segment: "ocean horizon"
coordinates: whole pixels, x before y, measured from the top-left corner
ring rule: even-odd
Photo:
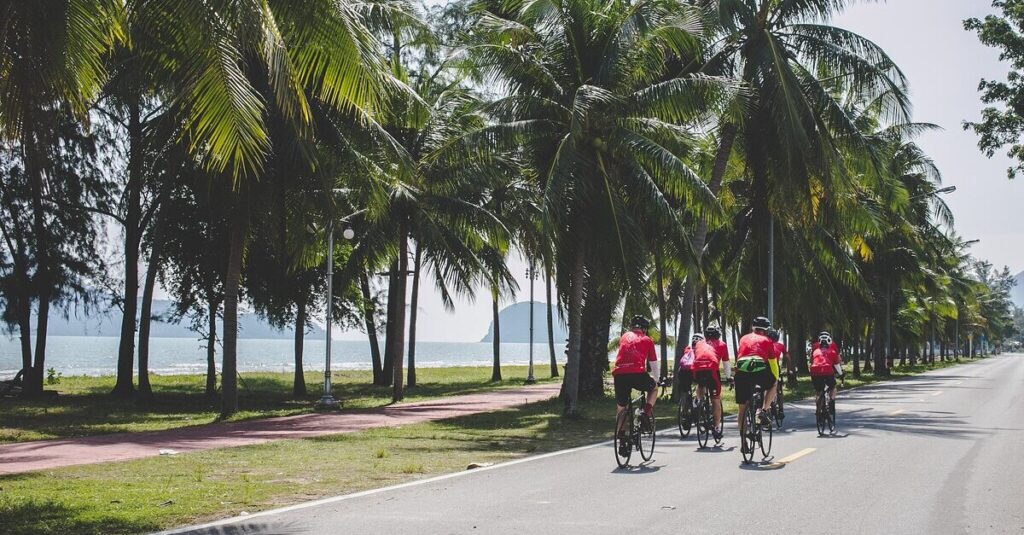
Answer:
[[[67,376],[102,376],[115,374],[119,338],[115,336],[48,336],[45,367]],[[202,340],[183,338],[150,338],[150,372],[163,375],[206,373],[206,345]],[[492,366],[492,344],[488,342],[425,342],[416,343],[416,367]],[[290,339],[238,339],[238,371],[294,372],[294,341]],[[371,369],[369,341],[350,341],[332,340],[332,370],[354,370]],[[10,378],[21,368],[20,344],[17,338],[0,337],[0,378]],[[305,339],[303,351],[303,369],[309,371],[324,370],[325,340]],[[501,365],[527,365],[529,361],[529,343],[501,343]],[[549,366],[550,357],[547,343],[534,343],[534,365],[538,368]],[[564,364],[564,343],[555,343],[555,350],[559,366]],[[216,360],[218,371],[221,364],[222,348],[218,342]],[[384,347],[382,337],[379,346]]]

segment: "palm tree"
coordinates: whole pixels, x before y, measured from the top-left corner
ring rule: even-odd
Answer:
[[[611,298],[613,276],[632,281],[643,280],[642,271],[647,264],[647,238],[636,214],[643,214],[677,233],[685,232],[672,200],[685,202],[692,213],[716,216],[716,199],[683,159],[688,146],[686,124],[704,109],[700,102],[722,84],[707,78],[669,76],[665,59],[695,52],[699,44],[699,22],[694,11],[675,2],[652,0],[636,2],[584,0],[547,0],[536,2],[484,3],[470,50],[475,66],[506,93],[488,108],[497,123],[465,136],[461,154],[520,148],[544,196],[541,205],[544,234],[553,246],[560,298],[567,304],[570,339],[563,393],[567,413],[575,415],[580,392],[582,321],[585,298],[594,305],[597,292]],[[643,250],[644,254],[626,253],[626,248]]]

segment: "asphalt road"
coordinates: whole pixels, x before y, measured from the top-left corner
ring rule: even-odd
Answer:
[[[757,466],[742,465],[735,422],[728,423],[723,448],[699,451],[694,438],[680,440],[675,431],[660,433],[652,463],[632,469],[617,469],[610,443],[391,488],[317,502],[182,532],[196,534],[259,533],[334,534],[465,533],[533,535],[577,533],[595,534],[650,533],[1024,533],[1024,355],[1008,355],[842,393],[837,408],[839,428],[835,437],[819,438],[814,425],[812,403],[790,404],[783,432],[775,434],[773,458]]]

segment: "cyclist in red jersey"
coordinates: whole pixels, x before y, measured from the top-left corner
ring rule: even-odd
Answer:
[[[776,381],[769,366],[769,361],[775,354],[775,345],[767,335],[767,331],[771,328],[771,323],[765,316],[753,319],[752,331],[741,338],[738,349],[735,379],[736,401],[738,405],[738,414],[743,414],[756,386],[760,386],[765,392],[762,406],[757,411],[757,422],[762,425],[769,422],[768,411],[771,402],[776,396]],[[741,416],[738,420],[741,434],[745,433],[745,422]]]
[[[711,395],[714,417],[714,428],[713,433],[716,440],[721,440],[722,434],[721,377],[719,367],[721,362],[718,349],[708,341],[700,341],[694,345],[695,349],[694,360],[692,366],[694,378],[698,385],[697,397],[703,401],[705,395]],[[728,355],[726,350],[724,361],[728,368]]]
[[[729,356],[728,346],[725,342],[721,340],[721,332],[718,327],[713,326],[709,326],[704,333],[707,343],[713,347],[716,351],[719,361],[723,363],[725,375],[722,377],[728,381],[732,379],[731,364]]]
[[[644,412],[648,418],[652,416],[657,397],[657,382],[655,378],[659,375],[659,364],[654,342],[646,333],[650,321],[641,316],[635,316],[631,323],[632,330],[620,336],[619,348],[612,373],[617,407],[617,418],[630,402],[630,397],[633,389],[647,392],[647,397]],[[649,363],[652,373],[646,372]],[[624,429],[619,428],[617,433],[622,434]]]
[[[837,391],[835,377],[843,375],[841,358],[833,340],[827,332],[823,332],[819,336],[812,354],[809,370],[815,391],[819,393],[823,391],[826,385],[831,387],[829,403],[834,403]]]
[[[781,380],[781,370],[783,366],[790,369],[790,357],[786,346],[780,341],[781,336],[778,330],[772,329],[768,331],[768,336],[773,342],[775,350],[774,361],[772,368],[773,374],[778,382],[777,388],[779,404],[778,408],[780,417],[784,418],[784,389]]]

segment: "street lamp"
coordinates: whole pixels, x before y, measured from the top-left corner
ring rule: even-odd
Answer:
[[[334,226],[333,222],[328,225],[328,242],[326,267],[327,287],[325,329],[325,340],[326,344],[325,356],[324,387],[322,396],[316,404],[318,408],[338,408],[339,402],[332,396],[331,379],[331,355],[332,343],[331,336],[333,293],[333,261],[334,239]],[[354,230],[350,228],[345,228],[341,235],[347,240],[352,240],[355,236]]]
[[[534,282],[537,278],[538,274],[532,262],[527,269],[526,275],[529,279],[530,287],[529,336],[529,361],[528,376],[525,381],[525,384],[533,384],[537,382],[534,376]]]

